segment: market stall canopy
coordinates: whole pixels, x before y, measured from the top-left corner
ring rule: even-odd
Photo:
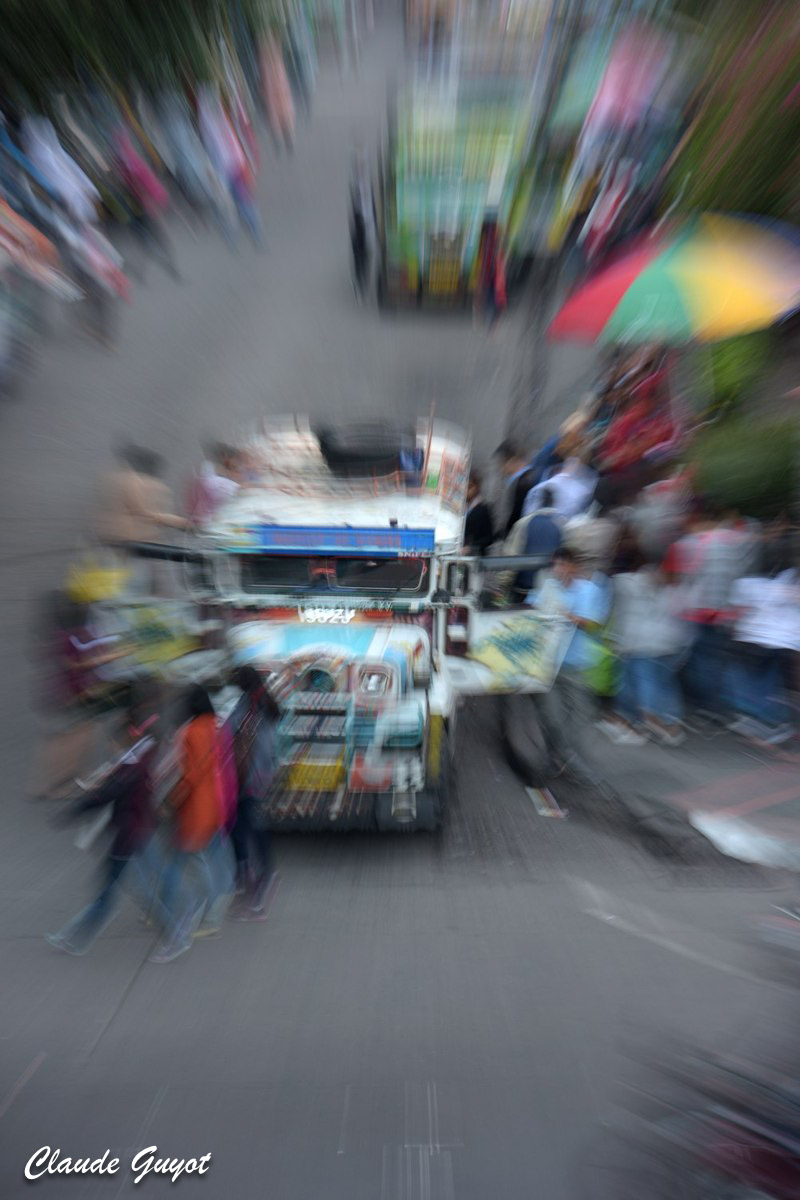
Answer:
[[[637,242],[575,292],[552,321],[548,334],[553,338],[615,343],[650,342],[680,344],[693,340],[711,342],[766,327],[800,304],[800,230],[761,219],[709,213],[650,234]]]

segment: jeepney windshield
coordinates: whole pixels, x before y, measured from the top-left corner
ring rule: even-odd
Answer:
[[[424,591],[428,582],[429,564],[426,558],[408,557],[399,558],[276,556],[254,554],[241,556],[241,578],[243,590],[247,592],[265,592],[287,590],[320,593],[363,592],[420,593]]]

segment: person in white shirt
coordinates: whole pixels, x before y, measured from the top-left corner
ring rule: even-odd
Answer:
[[[644,744],[646,738],[640,728],[663,745],[676,746],[685,738],[682,728],[683,702],[676,674],[689,649],[690,632],[681,617],[683,599],[678,585],[668,583],[663,571],[655,565],[643,561],[637,568],[614,576],[611,631],[621,666],[621,684],[615,700],[615,715],[598,726],[614,743],[630,745]]]
[[[728,669],[728,683],[732,705],[738,715],[730,726],[731,730],[761,743],[776,745],[789,740],[794,734],[790,709],[784,696],[785,662],[800,649],[800,573],[795,569],[785,569],[771,577],[766,575],[744,577],[734,583],[731,593],[731,605],[736,614],[733,632],[734,655]]]
[[[527,516],[541,507],[543,491],[547,490],[552,498],[552,505],[561,516],[568,520],[574,517],[589,507],[597,484],[598,474],[592,470],[578,457],[568,458],[559,471],[529,490],[522,509],[522,515]]]
[[[237,453],[233,448],[221,445],[208,445],[205,449],[205,457],[192,481],[188,505],[190,517],[194,524],[201,525],[211,517],[224,502],[238,492],[240,485],[237,477],[239,473],[239,461]]]

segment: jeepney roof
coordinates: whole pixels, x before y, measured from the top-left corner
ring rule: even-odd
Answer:
[[[433,530],[436,546],[458,544],[462,536],[470,455],[468,435],[456,427],[440,423],[419,425],[416,444],[426,457],[421,481],[401,474],[355,479],[338,477],[329,468],[306,418],[295,417],[267,421],[238,442],[247,456],[251,480],[218,510],[204,532],[219,546],[233,548],[242,544],[242,531],[261,527],[304,528],[327,527],[380,530]]]

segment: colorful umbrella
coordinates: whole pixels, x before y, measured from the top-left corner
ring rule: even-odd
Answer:
[[[792,228],[754,218],[704,214],[641,239],[571,295],[550,326],[550,337],[617,343],[653,342],[678,344],[694,340],[710,342],[745,333],[770,325],[800,304],[800,234]]]

